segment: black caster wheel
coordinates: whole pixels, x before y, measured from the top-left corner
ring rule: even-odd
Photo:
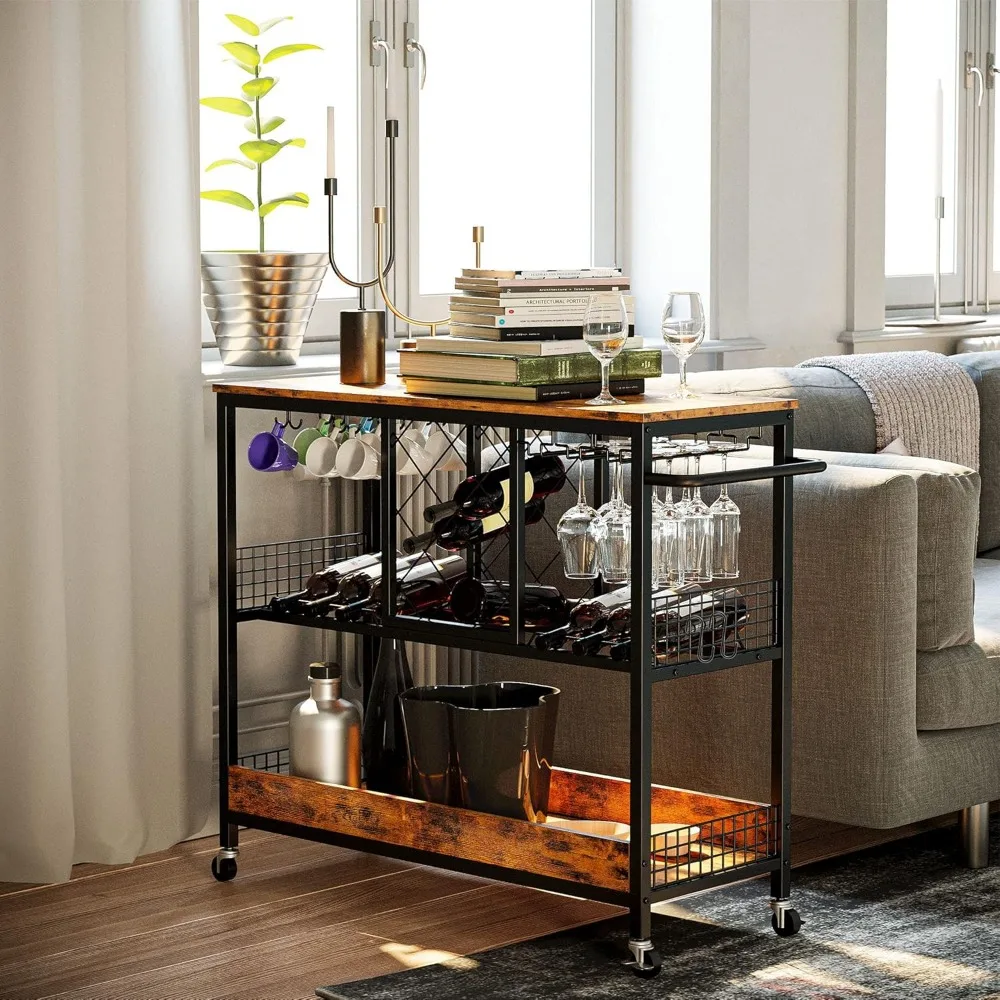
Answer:
[[[774,931],[780,937],[790,937],[795,935],[800,931],[802,924],[801,918],[796,909],[786,909],[784,915],[784,927],[779,927],[777,915],[772,915],[771,923]]]
[[[211,863],[211,872],[215,879],[220,882],[226,882],[234,879],[237,873],[237,863],[235,859],[231,858],[222,858],[214,857]]]
[[[634,974],[638,977],[644,979],[651,979],[655,977],[660,973],[662,966],[662,960],[657,951],[653,950],[649,950],[643,953],[643,964],[632,963],[631,967]]]

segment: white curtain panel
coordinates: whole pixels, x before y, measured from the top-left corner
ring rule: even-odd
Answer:
[[[207,815],[211,783],[211,675],[204,644],[208,578],[200,561],[207,501],[201,491],[201,424],[194,5],[186,0],[3,0],[0,4],[0,192],[3,206],[0,276],[0,880],[46,882],[67,879],[73,862],[121,863],[169,845],[200,828]]]

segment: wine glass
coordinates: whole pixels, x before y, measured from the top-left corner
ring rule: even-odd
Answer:
[[[599,544],[602,576],[607,584],[623,584],[628,582],[631,576],[631,508],[624,500],[624,463],[620,454],[615,470],[613,496],[611,501],[602,507],[600,513],[606,532]]]
[[[600,570],[599,547],[607,532],[607,527],[597,511],[588,504],[586,498],[583,459],[583,447],[579,451],[578,469],[579,479],[577,504],[565,512],[557,524],[557,535],[563,552],[564,574],[568,579],[597,579]]]
[[[668,348],[678,359],[680,378],[678,391],[671,395],[675,398],[687,398],[695,395],[687,385],[687,364],[689,357],[700,347],[705,335],[705,317],[700,294],[696,292],[670,292],[662,314],[661,331]]]
[[[701,497],[701,487],[684,487],[680,501],[676,506],[684,518],[684,543],[685,553],[683,561],[685,568],[687,582],[700,583],[710,583],[713,578],[713,519],[708,506]],[[700,455],[694,457],[696,476],[700,472]]]
[[[672,489],[666,486],[664,500],[660,499],[655,488],[653,493],[652,516],[652,582],[655,589],[685,584],[686,571],[686,539],[684,513],[673,503]],[[672,460],[667,461],[668,475],[672,470]]]
[[[628,333],[628,311],[623,293],[607,291],[591,294],[583,323],[583,338],[591,352],[601,365],[601,390],[600,395],[588,401],[588,405],[613,405],[621,402],[611,394],[609,387],[609,370],[612,362],[623,349]]]
[[[728,484],[723,483],[721,487],[720,495],[709,508],[713,521],[713,570],[715,578],[726,579],[734,579],[739,577],[738,562],[738,554],[740,527],[740,507],[728,496]],[[726,471],[726,452],[722,450],[722,472]]]

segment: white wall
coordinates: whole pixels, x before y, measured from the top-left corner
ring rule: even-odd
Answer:
[[[767,351],[727,356],[726,367],[793,364],[810,356],[843,353],[836,337],[845,330],[847,294],[848,0],[717,0],[715,13],[718,36],[715,96],[716,142],[713,185],[717,211],[714,222],[716,331],[720,337],[755,336],[769,345]]]

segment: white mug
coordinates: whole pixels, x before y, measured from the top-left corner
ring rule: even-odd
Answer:
[[[456,471],[466,471],[466,454],[465,443],[459,435],[453,437],[441,429],[437,429],[430,434],[427,440],[426,451],[430,461],[431,468],[437,471],[447,472]]]
[[[306,469],[313,475],[319,477],[335,477],[339,475],[336,469],[336,463],[339,447],[335,437],[328,437],[324,436],[313,441],[309,446],[306,452]]]
[[[379,452],[353,434],[350,438],[341,444],[337,452],[335,465],[337,473],[345,478],[357,480],[378,478],[379,473]]]
[[[428,457],[423,446],[412,439],[401,437],[396,443],[396,467],[397,475],[408,476],[419,474],[429,463]]]

